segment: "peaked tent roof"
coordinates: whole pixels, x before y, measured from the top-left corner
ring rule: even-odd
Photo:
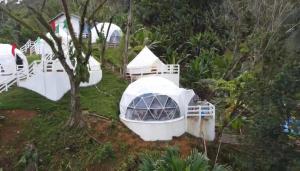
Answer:
[[[66,15],[65,14],[64,12],[61,12],[57,14],[54,18],[50,19],[50,21],[48,22],[50,22],[59,18]],[[74,14],[70,14],[71,17],[78,18],[80,21],[80,16]]]
[[[164,63],[154,54],[153,53],[146,45],[141,52],[130,62],[127,66],[128,69],[133,68],[137,68],[150,67],[156,64],[160,65],[164,65]]]

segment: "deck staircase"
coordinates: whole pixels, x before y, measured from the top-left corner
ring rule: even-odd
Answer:
[[[40,62],[38,60],[31,63],[28,68],[28,72],[25,70],[23,65],[17,65],[17,72],[6,80],[6,81],[0,84],[0,93],[5,92],[3,91],[8,91],[8,89],[14,85],[20,83],[18,82],[23,81],[33,76],[35,72],[34,73],[35,69]]]

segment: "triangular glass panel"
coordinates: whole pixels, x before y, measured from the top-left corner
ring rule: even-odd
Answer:
[[[132,116],[132,120],[140,120],[139,114],[137,110],[134,109],[133,112]]]
[[[134,106],[140,101],[141,97],[137,97],[133,100],[133,104]]]
[[[176,117],[174,117],[176,110],[174,109],[165,109],[165,111],[167,114],[169,119],[172,119]]]
[[[140,100],[135,106],[136,109],[147,109],[147,107],[142,97]]]
[[[162,95],[157,95],[157,98],[159,102],[160,102],[162,106],[165,106],[168,99],[168,96]]]
[[[143,97],[143,99],[148,108],[150,108],[151,105],[154,97],[153,96],[149,96],[147,97]]]
[[[180,116],[180,110],[178,106],[177,107],[175,111],[175,113],[173,117],[174,118],[179,118]]]
[[[142,119],[145,121],[154,121],[155,120],[153,116],[152,115],[149,110],[148,110],[144,118]]]
[[[130,108],[134,108],[134,102],[133,101],[127,106]]]
[[[136,109],[135,111],[139,117],[139,120],[143,120],[143,119],[147,113],[147,109]]]
[[[159,120],[159,118],[163,110],[161,109],[150,109],[150,111],[155,120]]]
[[[163,108],[157,98],[155,97],[152,102],[151,107],[150,105],[150,109],[162,109]]]
[[[165,106],[167,108],[176,108],[177,106],[176,102],[170,98],[169,97]]]
[[[164,121],[165,120],[169,120],[169,117],[166,111],[163,110],[159,118],[159,120]]]

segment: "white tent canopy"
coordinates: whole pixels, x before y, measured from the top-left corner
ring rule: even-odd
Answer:
[[[97,28],[99,32],[100,32],[102,28],[102,32],[103,36],[106,36],[107,33],[108,32],[107,42],[114,43],[119,43],[121,38],[123,34],[121,28],[115,24],[111,23],[110,29],[109,26],[109,24],[110,23],[106,22],[104,23],[100,23],[96,25]],[[92,37],[92,43],[96,43],[96,42],[99,37],[97,33],[95,26],[91,31]],[[108,31],[108,27],[109,29],[109,33]]]
[[[35,48],[36,53],[42,56],[43,57],[50,54],[54,54],[53,53],[51,48],[45,40],[41,39],[38,40],[40,41],[36,41]],[[60,28],[60,29],[59,33],[56,33],[56,35],[62,38],[62,44],[66,51],[67,52],[68,52],[69,42],[72,40],[70,35],[64,30]],[[46,36],[51,39],[52,39],[53,42],[55,42],[49,32],[48,34],[47,32]]]
[[[161,70],[167,66],[150,50],[146,45],[141,52],[127,65],[127,72],[131,74],[150,73],[153,68],[161,69]]]
[[[70,84],[68,76],[59,60],[50,58],[53,53],[51,47],[43,40],[39,40],[35,48],[41,50],[37,52],[42,55],[41,63],[36,63],[33,67],[34,74],[29,78],[19,83],[19,86],[32,90],[42,95],[51,100],[56,101],[62,98],[64,94],[70,90]],[[85,87],[94,85],[98,83],[102,79],[102,75],[101,64],[91,55],[88,62],[89,76],[89,81],[80,83],[80,87]],[[70,36],[66,32],[62,30],[57,35],[61,37],[62,41],[62,45],[66,58],[66,62],[73,70],[76,65],[76,59],[74,63],[70,61],[69,55],[69,51],[72,46],[72,40]],[[51,35],[48,33],[45,35],[51,39]]]

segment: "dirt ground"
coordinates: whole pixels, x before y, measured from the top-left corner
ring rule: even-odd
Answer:
[[[113,164],[119,163],[127,157],[128,153],[133,154],[137,154],[144,151],[159,151],[164,149],[169,146],[177,146],[180,150],[183,157],[188,156],[191,152],[191,150],[197,147],[198,148],[202,146],[202,141],[187,134],[179,137],[174,137],[172,141],[164,141],[146,142],[142,140],[139,136],[135,134],[131,131],[124,125],[120,122],[113,123],[112,121],[99,118],[93,116],[88,118],[88,122],[91,130],[92,130],[91,137],[100,144],[107,142],[111,142],[114,148],[115,153],[117,162]],[[107,164],[99,166],[94,166],[88,170],[112,170],[111,166],[107,166],[108,162]]]
[[[0,166],[6,168],[7,168],[12,165],[13,161],[8,157],[10,153],[18,153],[18,151],[22,150],[23,147],[25,143],[26,142],[19,137],[22,133],[24,126],[29,123],[29,122],[37,113],[33,111],[18,110],[14,110],[6,111],[0,110],[0,116],[4,116],[4,119],[0,119]]]
[[[102,142],[121,142],[126,144],[128,150],[138,152],[148,150],[164,148],[168,146],[178,146],[180,150],[182,155],[185,156],[189,155],[192,149],[199,145],[202,141],[198,139],[186,134],[182,136],[178,137],[174,137],[172,141],[164,141],[146,142],[142,140],[139,136],[135,134],[120,122],[113,123],[109,120],[93,117],[89,117],[88,119],[90,126],[95,133],[93,136],[97,141]],[[118,149],[118,144],[114,144]]]
[[[121,122],[104,119],[94,116],[89,116],[86,118],[88,123],[91,137],[100,144],[107,142],[111,142],[113,146],[116,153],[116,162],[121,162],[126,156],[124,158],[124,153],[129,154],[136,154],[143,151],[148,150],[158,150],[163,149],[168,146],[178,146],[183,156],[189,155],[192,149],[197,147],[202,146],[202,141],[193,137],[188,135],[184,135],[180,137],[176,137],[171,141],[145,142],[121,123]],[[22,139],[21,135],[25,128],[26,124],[30,124],[30,120],[38,114],[34,111],[18,110],[2,111],[0,109],[0,116],[4,116],[6,118],[0,120],[0,166],[6,168],[12,165],[14,161],[7,157],[11,155],[1,155],[11,153],[18,154],[22,150],[26,143],[26,140]],[[102,169],[110,166],[103,166],[99,167]],[[90,170],[100,169],[96,166],[96,168]]]

